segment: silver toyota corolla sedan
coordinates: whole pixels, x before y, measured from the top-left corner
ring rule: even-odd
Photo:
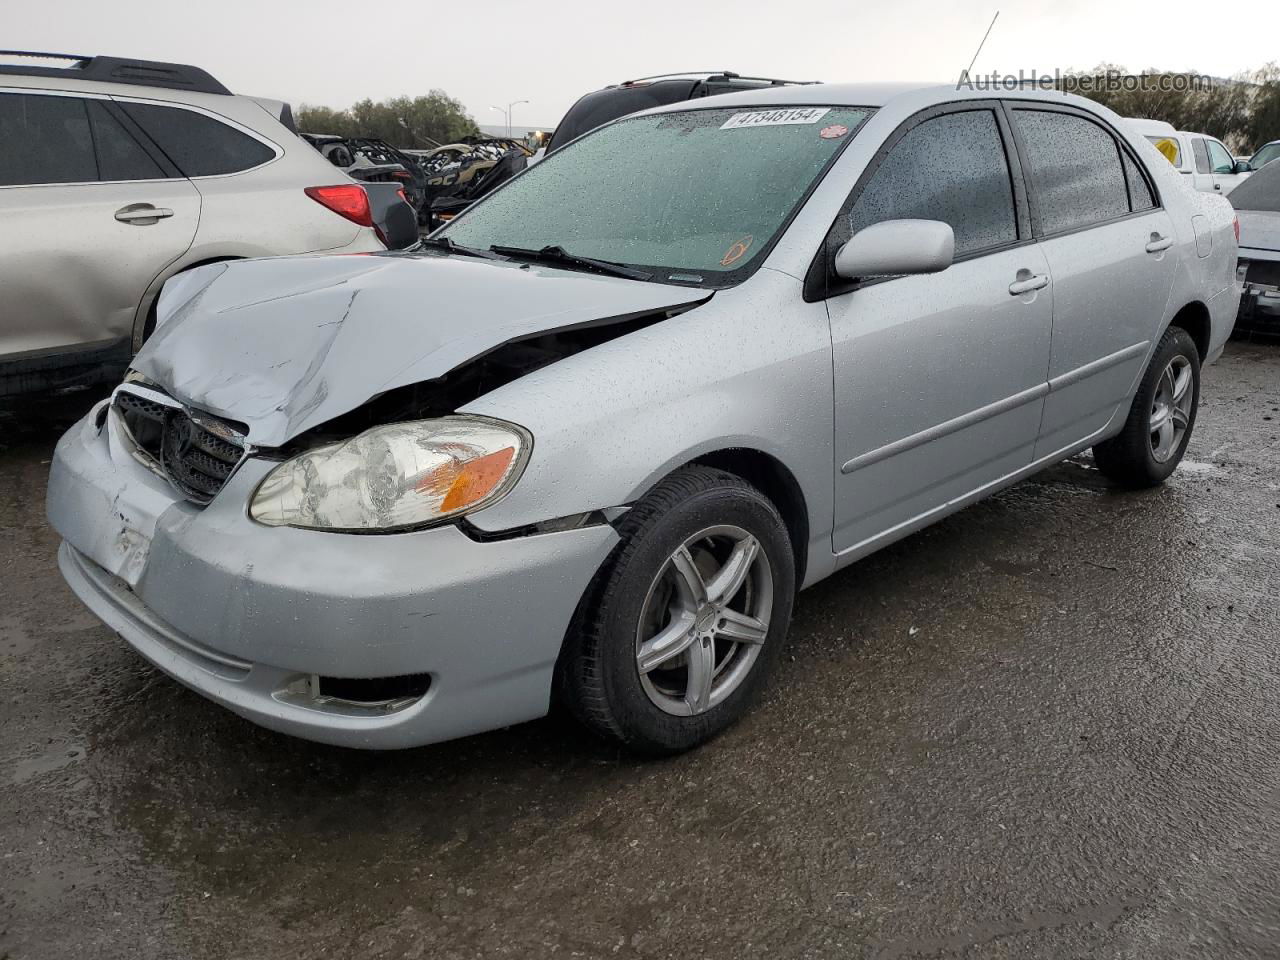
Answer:
[[[150,661],[189,687],[264,726],[329,743],[382,749],[428,743],[541,717],[557,698],[597,732],[643,752],[681,751],[714,736],[749,708],[782,650],[796,591],[966,505],[1091,446],[1103,473],[1125,487],[1159,484],[1179,463],[1195,422],[1201,365],[1220,354],[1238,308],[1232,210],[1224,199],[1194,194],[1152,146],[1097,104],[1056,94],[874,86],[797,86],[683,103],[617,120],[564,147],[472,208],[412,254],[278,259],[205,266],[171,281],[162,292],[158,328],[117,390],[61,439],[51,471],[47,514],[61,536],[60,568],[79,598]]]

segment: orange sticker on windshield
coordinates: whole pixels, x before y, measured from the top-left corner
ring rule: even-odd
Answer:
[[[752,245],[753,241],[753,235],[747,235],[731,245],[719,263],[723,266],[729,266],[744,256]]]
[[[847,126],[840,124],[834,124],[823,128],[820,132],[820,137],[827,139],[837,139],[844,136],[849,132]]]

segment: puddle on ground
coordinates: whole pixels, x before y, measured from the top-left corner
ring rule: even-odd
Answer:
[[[82,746],[74,744],[58,744],[41,756],[17,762],[9,781],[13,785],[18,785],[34,777],[61,769],[72,764],[84,760],[88,751]]]

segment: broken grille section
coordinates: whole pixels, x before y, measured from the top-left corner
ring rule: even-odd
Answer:
[[[248,452],[243,440],[246,431],[243,425],[206,414],[190,412],[175,400],[155,390],[121,387],[115,394],[113,406],[147,466],[164,477],[189,500],[201,505],[209,503],[225,484]]]

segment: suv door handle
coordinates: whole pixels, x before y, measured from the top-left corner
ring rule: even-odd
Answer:
[[[1153,232],[1150,237],[1150,241],[1146,244],[1145,249],[1147,253],[1155,253],[1160,252],[1169,248],[1173,245],[1174,241],[1172,237],[1163,237],[1157,233]]]
[[[174,215],[174,210],[167,208],[158,208],[150,204],[131,204],[116,211],[114,216],[117,221],[140,225],[146,225]]]
[[[1011,296],[1018,296],[1041,289],[1048,285],[1051,279],[1046,275],[1033,275],[1025,269],[1018,272],[1018,279],[1009,285],[1008,291]]]

